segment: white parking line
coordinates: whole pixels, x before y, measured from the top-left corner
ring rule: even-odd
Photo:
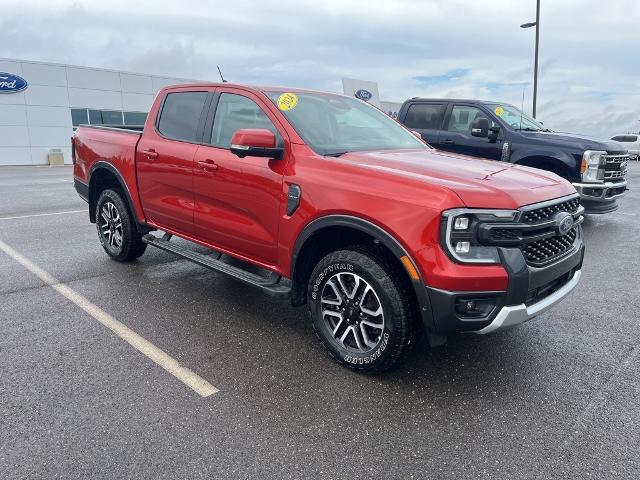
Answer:
[[[5,243],[0,240],[0,250],[15,260],[40,279],[83,310],[92,317],[168,372],[204,398],[218,392],[216,388],[204,379],[185,367],[180,366],[179,362],[126,326],[118,321],[102,309],[68,286],[61,283],[54,277],[30,261]]]
[[[26,218],[37,217],[57,215],[70,214],[76,213],[87,212],[87,208],[83,210],[68,211],[36,214],[27,215],[8,217],[0,217],[0,221],[5,220],[21,219]]]

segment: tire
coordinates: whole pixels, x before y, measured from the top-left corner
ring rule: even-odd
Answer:
[[[135,260],[145,252],[147,246],[142,240],[142,235],[138,232],[137,225],[119,190],[108,189],[101,192],[96,205],[96,225],[100,241],[106,253],[114,260],[124,262]]]
[[[338,362],[357,371],[370,374],[382,373],[400,365],[410,354],[416,342],[419,328],[417,306],[409,290],[410,286],[397,265],[374,248],[357,246],[327,254],[315,267],[311,275],[308,288],[308,310],[316,333],[330,355]]]

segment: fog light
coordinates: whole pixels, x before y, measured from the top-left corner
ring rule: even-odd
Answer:
[[[465,230],[468,228],[469,224],[469,218],[467,217],[457,217],[455,220],[454,225],[454,229],[457,230]]]
[[[455,304],[455,311],[462,317],[484,317],[491,313],[496,305],[496,299],[491,297],[486,297],[482,298],[457,298]]]
[[[455,249],[456,253],[469,253],[470,249],[470,242],[457,242],[455,246]]]

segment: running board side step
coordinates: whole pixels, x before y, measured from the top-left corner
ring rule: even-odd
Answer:
[[[147,244],[161,249],[204,267],[213,270],[226,274],[245,283],[259,288],[269,295],[276,296],[284,296],[289,294],[291,290],[290,281],[274,272],[269,272],[269,276],[262,276],[227,263],[221,260],[222,253],[212,250],[216,255],[203,255],[183,247],[170,242],[171,234],[166,234],[161,238],[157,237],[152,234],[147,234],[142,237],[142,241]]]

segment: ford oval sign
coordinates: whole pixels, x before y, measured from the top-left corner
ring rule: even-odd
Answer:
[[[22,78],[18,76],[13,74],[0,72],[0,93],[16,93],[24,90],[28,87],[28,83]]]
[[[364,101],[368,101],[373,97],[372,93],[367,90],[363,89],[359,89],[361,90],[356,91],[354,95],[357,98]]]

